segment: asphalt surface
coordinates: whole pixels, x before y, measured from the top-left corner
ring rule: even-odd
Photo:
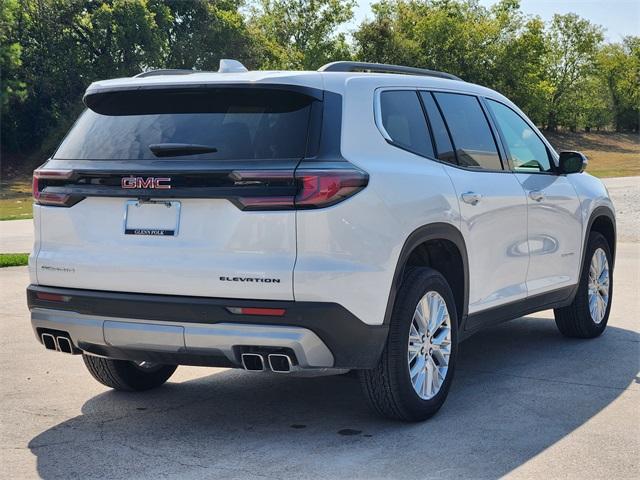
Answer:
[[[640,177],[631,177],[611,178],[603,179],[616,208],[618,235],[618,242],[640,242]],[[13,221],[0,221],[0,253],[23,253],[31,251],[33,242],[33,220],[15,220]]]
[[[548,311],[484,331],[461,344],[459,368],[447,402],[437,416],[421,424],[409,424],[379,419],[365,407],[357,380],[350,376],[303,378],[220,369],[180,367],[167,385],[155,391],[135,394],[113,392],[95,382],[85,370],[81,358],[47,351],[37,343],[30,328],[24,293],[28,278],[25,267],[0,269],[0,303],[3,315],[0,324],[0,475],[4,478],[222,479],[429,478],[568,478],[573,479],[638,478],[640,471],[640,327],[639,319],[640,244],[619,244],[614,300],[608,330],[595,340],[569,340],[560,336]]]

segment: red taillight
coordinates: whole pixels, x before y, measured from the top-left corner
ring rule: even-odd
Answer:
[[[35,170],[33,174],[32,193],[35,202],[42,205],[61,206],[68,206],[71,195],[65,194],[54,193],[48,192],[44,192],[43,180],[46,181],[67,180],[73,177],[74,173],[73,170]]]
[[[346,169],[344,170],[301,170],[296,173],[296,177],[301,185],[301,189],[295,199],[295,208],[318,208],[330,206],[340,202],[361,190],[368,184],[368,177],[364,172],[354,169]]]
[[[286,309],[274,308],[269,308],[247,307],[227,307],[228,311],[234,314],[248,315],[271,316],[282,316],[286,313]]]
[[[270,210],[309,209],[327,207],[338,203],[362,190],[368,184],[368,175],[363,171],[353,168],[343,169],[300,169],[295,172],[295,182],[297,186],[297,193],[293,195],[282,195],[278,194],[261,196],[245,196],[237,198],[237,205],[244,210]],[[263,182],[267,182],[271,179],[276,180],[282,180],[285,175],[278,175],[271,172],[254,172],[234,172],[234,175],[247,184],[258,179]]]

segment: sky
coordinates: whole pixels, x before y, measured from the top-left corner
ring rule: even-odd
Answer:
[[[588,20],[605,28],[605,39],[609,42],[617,42],[627,35],[640,35],[640,0],[521,0],[521,9],[524,13],[539,16],[546,21],[550,20],[555,13],[563,14],[573,12]],[[353,24],[358,25],[366,18],[372,18],[370,6],[375,1],[367,0],[357,0],[358,5],[354,11],[355,16]],[[497,0],[480,0],[480,3],[486,6],[496,3]]]

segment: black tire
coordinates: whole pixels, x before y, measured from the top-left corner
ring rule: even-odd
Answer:
[[[574,300],[570,305],[554,310],[556,324],[559,330],[564,336],[576,338],[593,338],[602,334],[606,327],[608,321],[613,295],[613,279],[612,260],[610,247],[604,236],[597,232],[591,232],[589,236],[578,287]],[[604,317],[600,323],[596,323],[590,312],[588,292],[589,288],[589,273],[591,261],[594,253],[599,247],[605,252],[609,268],[609,295]]]
[[[366,398],[373,409],[383,417],[408,421],[422,421],[434,415],[442,406],[447,396],[454,375],[457,353],[457,329],[458,319],[453,294],[445,278],[438,272],[430,268],[417,268],[413,267],[407,270],[395,303],[386,344],[377,366],[373,369],[359,372],[362,387]],[[445,301],[451,321],[451,349],[447,374],[437,394],[432,398],[425,400],[416,393],[411,382],[407,360],[409,332],[416,307],[421,298],[429,291],[436,291]]]
[[[83,354],[83,360],[89,372],[96,380],[104,385],[117,390],[126,391],[142,391],[152,389],[160,386],[168,380],[177,368],[177,365],[155,365],[149,368],[139,366],[132,361],[118,360]]]

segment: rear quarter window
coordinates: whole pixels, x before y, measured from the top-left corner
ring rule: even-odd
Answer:
[[[393,144],[402,148],[423,156],[433,157],[434,153],[427,125],[417,92],[412,90],[400,90],[396,91],[383,91],[380,95],[380,110],[382,126],[389,136]]]

